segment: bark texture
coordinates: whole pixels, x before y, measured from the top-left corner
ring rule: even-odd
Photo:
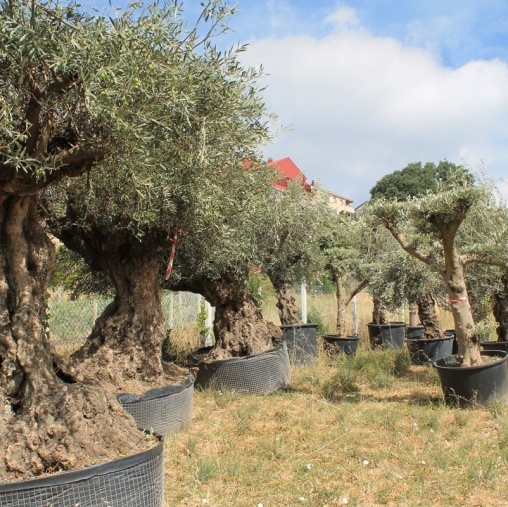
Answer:
[[[276,340],[282,338],[281,328],[270,322],[265,321],[254,299],[246,289],[247,272],[245,278],[225,274],[219,279],[212,280],[205,278],[196,279],[191,282],[182,282],[172,288],[176,290],[185,290],[201,294],[215,309],[215,314],[213,327],[216,344],[203,360],[212,360],[246,356],[260,353],[274,347]]]
[[[336,284],[337,315],[336,322],[336,331],[338,336],[346,336],[346,311],[348,303],[348,299],[346,290],[342,281],[341,277],[335,276]]]
[[[425,328],[425,337],[430,338],[439,338],[443,336],[442,330],[436,310],[436,302],[431,294],[423,294],[417,302],[418,315],[421,323]]]
[[[445,259],[445,268],[443,275],[446,284],[450,307],[453,315],[458,346],[458,357],[463,366],[470,366],[482,363],[481,360],[479,341],[474,332],[475,328],[471,309],[466,288],[463,266],[455,244],[455,235],[460,223],[459,219],[456,223],[452,223],[449,227],[441,226],[443,248]]]
[[[290,283],[278,279],[274,277],[271,280],[275,290],[277,299],[276,305],[279,311],[279,317],[282,325],[291,325],[298,324],[302,322],[298,314],[298,310]]]
[[[165,323],[161,305],[158,277],[159,260],[155,252],[149,249],[141,249],[137,252],[128,251],[106,254],[101,260],[105,271],[113,280],[116,290],[115,298],[97,320],[92,332],[81,349],[72,356],[73,362],[86,372],[94,372],[101,381],[110,382],[114,385],[120,384],[122,380],[138,378],[149,382],[157,379],[163,372],[161,357],[162,353],[162,344],[166,334]]]
[[[379,325],[387,324],[388,320],[388,314],[387,307],[381,299],[374,297],[373,300],[373,308],[372,323]]]
[[[497,332],[498,341],[508,341],[508,274],[506,273],[502,276],[503,289],[495,294],[494,297],[493,313],[497,324],[496,332]]]
[[[130,453],[133,448],[141,449],[146,445],[131,418],[121,409],[114,396],[92,381],[87,381],[54,352],[44,326],[47,283],[54,264],[54,248],[39,223],[36,195],[16,196],[2,195],[0,199],[0,231],[2,248],[0,252],[0,396],[0,429],[1,447],[4,452],[0,453],[0,482],[53,472],[94,463],[117,456],[119,452]],[[95,446],[94,442],[101,442],[101,446]]]
[[[415,327],[413,326],[417,326],[419,322],[418,307],[417,303],[413,302],[409,302],[409,325]]]

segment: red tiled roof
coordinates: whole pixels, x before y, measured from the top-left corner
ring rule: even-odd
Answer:
[[[288,183],[291,181],[299,181],[306,190],[310,190],[311,186],[307,183],[307,179],[305,175],[292,160],[289,156],[278,160],[268,159],[268,166],[271,166],[278,170],[281,175],[281,179],[274,184],[274,187],[279,190],[283,190],[287,189]]]
[[[281,177],[273,185],[275,189],[282,191],[286,190],[290,181],[299,181],[305,190],[310,191],[314,182],[308,185],[306,176],[304,174],[292,160],[289,156],[281,159],[275,160],[268,158],[267,165],[272,167],[278,171]],[[252,163],[248,160],[244,160],[244,166],[246,169],[251,167]]]

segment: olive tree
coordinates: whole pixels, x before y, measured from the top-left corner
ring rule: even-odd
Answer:
[[[442,331],[436,310],[437,301],[443,299],[440,294],[440,288],[435,275],[428,267],[408,258],[407,255],[386,246],[380,254],[384,255],[386,259],[379,263],[379,269],[370,287],[376,294],[376,287],[381,288],[385,301],[387,292],[383,287],[397,285],[397,290],[392,293],[398,301],[389,296],[392,306],[404,304],[404,298],[409,303],[410,325],[416,325],[418,316],[420,321],[426,327],[425,335],[429,337],[438,337],[442,335]],[[456,165],[447,161],[441,161],[437,165],[431,162],[423,164],[419,162],[411,163],[401,170],[397,170],[382,177],[370,191],[372,200],[383,198],[388,200],[405,201],[412,198],[424,195],[430,191],[436,191],[439,185],[453,178],[458,169]],[[473,181],[472,174],[460,167],[461,174],[469,181]],[[375,280],[381,282],[376,284]]]
[[[173,271],[165,285],[171,289],[195,292],[205,297],[215,309],[213,329],[216,342],[206,359],[218,359],[256,354],[274,346],[275,340],[281,337],[281,331],[275,324],[265,321],[255,300],[248,290],[248,282],[250,270],[264,265],[268,245],[275,244],[275,236],[270,235],[273,228],[268,226],[274,218],[272,211],[278,198],[272,186],[277,176],[271,167],[261,167],[255,170],[238,170],[234,172],[221,172],[199,193],[194,195],[201,213],[197,214],[191,228],[182,231],[179,237]]]
[[[365,222],[361,219],[353,218],[344,213],[334,214],[329,217],[327,232],[321,241],[321,247],[325,262],[325,267],[331,274],[335,284],[336,300],[336,335],[341,336],[346,336],[346,312],[348,306],[355,296],[363,290],[369,284],[368,266],[370,261],[369,234],[365,227]]]
[[[449,303],[454,320],[456,335],[459,347],[458,356],[462,365],[468,366],[481,362],[479,344],[469,300],[464,270],[466,266],[474,262],[499,266],[503,268],[507,266],[505,243],[501,238],[506,238],[507,223],[503,214],[494,201],[488,187],[484,185],[474,185],[463,177],[463,171],[457,171],[455,183],[451,177],[444,188],[404,202],[389,201],[382,199],[371,203],[369,211],[377,220],[387,228],[402,248],[413,257],[426,264],[437,272],[445,283]],[[483,216],[482,222],[491,224],[496,227],[479,229],[474,243],[462,243],[459,233],[461,226],[475,214]]]
[[[241,67],[237,55],[243,48],[220,53],[209,41],[203,47],[197,33],[185,34],[182,23],[172,27],[173,33],[158,25],[159,19],[175,19],[174,12],[154,11],[146,22],[155,40],[146,50],[146,62],[153,62],[153,69],[142,76],[142,92],[152,97],[152,109],[138,119],[152,128],[141,145],[132,145],[131,159],[110,158],[106,171],[60,185],[46,200],[47,219],[55,235],[69,248],[79,252],[91,267],[107,275],[113,283],[116,296],[97,321],[85,344],[72,358],[87,370],[97,369],[111,380],[138,377],[150,380],[159,378],[162,372],[161,349],[166,333],[160,298],[160,269],[165,255],[169,255],[173,239],[178,235],[178,247],[203,233],[208,241],[213,242],[213,233],[224,226],[223,215],[228,213],[233,221],[237,210],[248,208],[247,189],[259,183],[260,172],[249,176],[253,184],[246,184],[243,158],[256,159],[259,145],[269,137],[264,118],[267,112],[257,90],[258,70]],[[124,71],[120,54],[118,66],[113,61],[109,76],[115,83],[123,81]],[[126,18],[117,23],[119,29],[134,38],[130,20]],[[212,11],[216,24],[222,19],[223,10]],[[236,190],[241,179],[243,197]],[[133,107],[133,113],[137,119],[138,111]],[[201,259],[203,252],[195,252]]]
[[[278,192],[275,196],[273,205],[266,216],[268,220],[262,239],[265,243],[266,254],[263,261],[263,270],[268,276],[275,290],[281,325],[291,325],[301,323],[292,290],[293,283],[315,278],[319,272],[323,271],[324,261],[320,247],[320,240],[326,232],[327,218],[330,213],[326,193],[316,186],[310,191],[303,188],[299,182],[294,182],[283,192]]]

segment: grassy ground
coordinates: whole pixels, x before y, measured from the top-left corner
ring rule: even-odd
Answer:
[[[505,482],[508,469],[508,407],[498,405],[476,410],[452,409],[444,406],[437,376],[432,367],[410,366],[406,352],[370,351],[362,347],[356,358],[328,359],[322,356],[314,368],[293,368],[291,389],[264,396],[251,396],[225,392],[196,391],[194,398],[194,418],[191,426],[166,440],[166,506],[171,507],[213,506],[217,507],[376,506],[440,506],[492,507],[508,505],[508,489]]]

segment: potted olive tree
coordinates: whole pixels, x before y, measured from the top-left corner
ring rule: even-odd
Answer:
[[[214,308],[213,332],[216,342],[211,346],[202,348],[191,353],[191,360],[198,369],[196,385],[218,389],[227,389],[257,394],[263,394],[283,387],[289,383],[290,377],[289,357],[286,346],[281,343],[282,333],[279,326],[264,319],[262,312],[248,288],[249,274],[253,266],[264,265],[265,245],[274,243],[265,238],[270,232],[268,225],[274,216],[271,212],[278,198],[271,185],[275,179],[275,173],[269,167],[266,173],[260,168],[253,172],[245,171],[240,163],[236,171],[226,172],[220,171],[215,179],[195,198],[199,209],[209,209],[209,216],[202,214],[196,216],[192,227],[182,231],[176,253],[174,270],[164,285],[173,290],[188,291],[201,294]]]
[[[169,284],[181,271],[183,258],[193,268],[190,278],[199,279],[198,289],[215,307],[216,321],[223,325],[216,336],[232,354],[251,355],[266,349],[275,334],[253,309],[235,314],[257,321],[247,338],[233,322],[230,309],[243,306],[243,272],[258,246],[252,235],[256,206],[269,208],[264,197],[271,198],[274,170],[245,171],[243,158],[256,159],[260,145],[271,137],[262,119],[268,114],[257,88],[258,70],[242,68],[237,57],[240,49],[222,54],[206,43],[204,49],[195,49],[203,42],[194,30],[187,36],[176,23],[172,39],[155,32],[153,67],[141,84],[133,83],[133,105],[142,85],[156,94],[142,121],[133,110],[130,121],[149,125],[138,134],[143,137],[132,148],[143,159],[110,157],[105,174],[70,181],[45,197],[46,220],[54,234],[70,249],[79,253],[92,268],[106,275],[114,288],[114,299],[99,317],[85,343],[71,358],[76,368],[92,372],[123,394],[138,394],[128,390],[137,381],[150,390],[172,383],[168,364],[162,360],[162,344],[167,335],[160,299],[162,271],[168,265],[172,250],[177,249]],[[121,396],[124,406],[131,407],[136,400]],[[162,48],[168,47],[168,54],[156,50],[160,39]],[[245,341],[235,350],[237,337]],[[246,246],[237,249],[240,236]],[[217,346],[214,352],[218,360],[221,347]],[[132,91],[126,87],[124,97]]]
[[[175,54],[182,50],[183,24],[174,20],[174,11],[155,8],[149,12],[141,7],[119,14],[114,21],[92,16],[72,3],[63,6],[12,1],[3,3],[0,9],[0,58],[2,69],[0,93],[0,163],[1,167],[0,200],[2,229],[0,310],[2,315],[0,358],[1,433],[0,482],[52,474],[38,484],[0,485],[0,503],[18,505],[31,494],[46,505],[97,504],[102,501],[132,506],[135,498],[138,505],[159,506],[163,503],[163,446],[139,432],[132,418],[123,411],[112,393],[86,372],[75,367],[55,352],[45,327],[46,289],[54,264],[54,247],[39,216],[40,194],[56,192],[56,184],[64,185],[85,175],[90,189],[95,185],[94,175],[102,175],[113,156],[119,172],[129,167],[127,161],[153,151],[154,137],[174,126],[161,112],[176,70],[169,64],[182,59]],[[124,480],[118,477],[118,462],[109,470],[93,468],[76,477],[77,472],[88,465],[116,460],[120,454],[128,457],[123,465],[131,470]],[[101,487],[68,488],[71,481],[94,480],[100,476]],[[140,454],[148,458],[146,466],[133,457]],[[117,472],[116,478],[106,485],[109,471]],[[158,81],[144,85],[146,79],[155,74]],[[215,20],[219,11],[212,8],[207,11]],[[129,485],[140,486],[140,481],[145,485],[134,492]],[[126,180],[134,175],[127,170],[123,174]],[[100,233],[107,238],[107,227]],[[140,168],[147,161],[139,159]],[[54,487],[59,479],[64,485]],[[64,472],[74,468],[70,476]]]
[[[311,365],[317,357],[317,323],[303,322],[298,311],[292,289],[293,284],[316,278],[323,269],[323,258],[319,243],[326,232],[328,218],[331,213],[327,201],[327,194],[316,185],[309,190],[298,182],[292,182],[285,191],[278,193],[270,212],[271,216],[264,235],[265,249],[266,253],[263,261],[262,270],[269,278],[275,291],[283,338],[287,345],[292,362],[301,365]]]
[[[458,351],[456,355],[440,359],[434,363],[438,370],[447,402],[457,402],[462,405],[476,402],[484,403],[496,398],[506,400],[508,396],[508,371],[506,367],[506,352],[481,352],[479,340],[476,333],[463,269],[469,264],[475,262],[496,265],[504,267],[508,265],[505,250],[497,239],[505,236],[508,221],[495,219],[497,227],[493,230],[478,231],[478,241],[473,244],[463,243],[459,233],[462,224],[474,214],[483,214],[485,223],[492,223],[494,217],[504,216],[492,196],[491,190],[486,184],[474,185],[469,177],[461,167],[455,167],[445,187],[421,197],[411,199],[406,202],[390,201],[383,199],[372,203],[369,208],[370,215],[379,223],[385,226],[405,251],[435,270],[441,276],[446,288],[449,304],[454,320]],[[499,356],[496,360],[484,361],[485,356]]]
[[[380,262],[380,270],[374,274],[372,284],[373,292],[380,293],[393,304],[394,297],[399,305],[407,302],[409,310],[409,322],[406,326],[406,338],[412,341],[407,343],[412,359],[419,364],[449,354],[453,339],[444,336],[436,310],[439,304],[446,301],[440,277],[426,265],[421,263],[407,254],[383,248],[384,260]],[[370,191],[372,200],[382,198],[404,202],[408,199],[426,194],[430,190],[437,190],[438,181],[446,181],[453,175],[454,166],[445,160],[437,165],[433,163],[410,163],[406,167],[383,176]],[[395,287],[390,292],[389,287]]]
[[[320,243],[326,263],[326,268],[330,273],[335,284],[336,306],[336,319],[335,332],[324,336],[325,349],[331,353],[339,352],[349,355],[355,355],[359,344],[359,336],[353,331],[348,334],[347,329],[346,312],[353,298],[363,290],[369,283],[369,273],[368,269],[373,250],[369,248],[369,238],[370,232],[366,228],[363,220],[342,213],[333,217],[327,229],[327,233]]]

